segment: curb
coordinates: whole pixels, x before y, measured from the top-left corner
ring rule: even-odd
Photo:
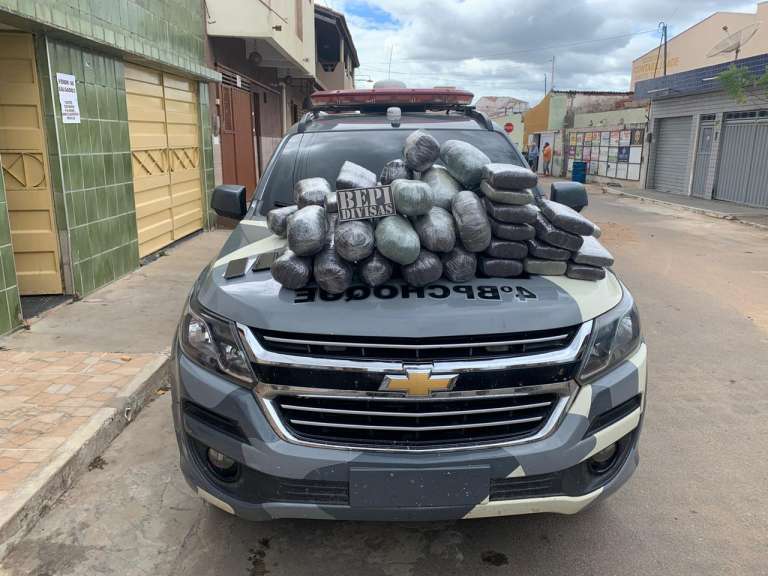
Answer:
[[[600,186],[603,193],[621,197],[626,197],[683,211],[686,211],[718,219],[733,221],[745,225],[764,230],[768,230],[768,225],[763,224],[740,219],[739,216],[681,204],[657,199],[627,192],[623,190],[617,190],[611,187],[605,186]]]
[[[0,559],[4,558],[10,550],[55,504],[58,500],[87,468],[91,461],[102,453],[144,406],[154,392],[168,383],[169,375],[169,357],[162,355],[144,367],[120,392],[113,401],[113,405],[102,408],[83,425],[58,449],[55,457],[20,490],[6,501],[0,511]]]

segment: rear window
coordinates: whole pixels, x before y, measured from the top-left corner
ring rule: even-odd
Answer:
[[[259,202],[259,211],[263,216],[273,207],[294,204],[293,185],[298,180],[311,177],[324,177],[333,185],[343,163],[348,160],[364,167],[379,175],[386,162],[401,157],[405,139],[411,130],[388,130],[333,132],[314,132],[294,135],[288,140],[276,159]],[[439,129],[429,131],[440,143],[453,139],[465,141],[482,150],[492,161],[523,165],[522,160],[507,137],[496,131]]]

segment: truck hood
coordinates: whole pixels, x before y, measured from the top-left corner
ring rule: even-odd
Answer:
[[[197,290],[197,301],[214,313],[251,327],[266,330],[324,335],[403,337],[429,337],[518,332],[574,326],[608,311],[620,302],[623,286],[610,271],[603,280],[595,282],[575,280],[560,276],[534,276],[508,279],[478,278],[461,285],[443,279],[424,288],[413,288],[396,279],[374,289],[359,283],[340,295],[329,295],[313,285],[296,291],[283,288],[272,277],[269,270],[250,271],[259,255],[281,249],[286,241],[272,235],[261,220],[245,220],[237,227],[200,281]],[[244,275],[227,279],[224,274],[230,263],[245,258],[248,264],[239,263]]]

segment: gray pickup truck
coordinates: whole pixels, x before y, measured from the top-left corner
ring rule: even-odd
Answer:
[[[173,347],[173,414],[184,476],[198,495],[223,510],[253,520],[284,518],[375,520],[440,520],[547,512],[574,514],[623,485],[638,465],[637,447],[645,404],[646,350],[633,297],[612,271],[597,283],[542,275],[512,279],[478,278],[461,285],[442,280],[419,289],[394,280],[375,288],[359,284],[336,296],[312,286],[295,291],[282,288],[270,275],[269,264],[279,243],[264,224],[269,209],[293,203],[293,184],[301,178],[321,176],[332,182],[345,159],[378,173],[386,162],[400,156],[406,135],[424,127],[441,142],[458,138],[479,147],[494,162],[525,164],[502,130],[468,107],[440,113],[405,111],[395,124],[382,110],[308,115],[289,132],[278,147],[248,207],[243,188],[223,187],[214,192],[213,206],[220,214],[241,220],[217,257],[200,275],[191,292]]]

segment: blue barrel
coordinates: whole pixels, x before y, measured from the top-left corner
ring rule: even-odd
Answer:
[[[583,161],[574,161],[572,171],[572,181],[579,182],[585,185],[586,181],[587,163]]]

